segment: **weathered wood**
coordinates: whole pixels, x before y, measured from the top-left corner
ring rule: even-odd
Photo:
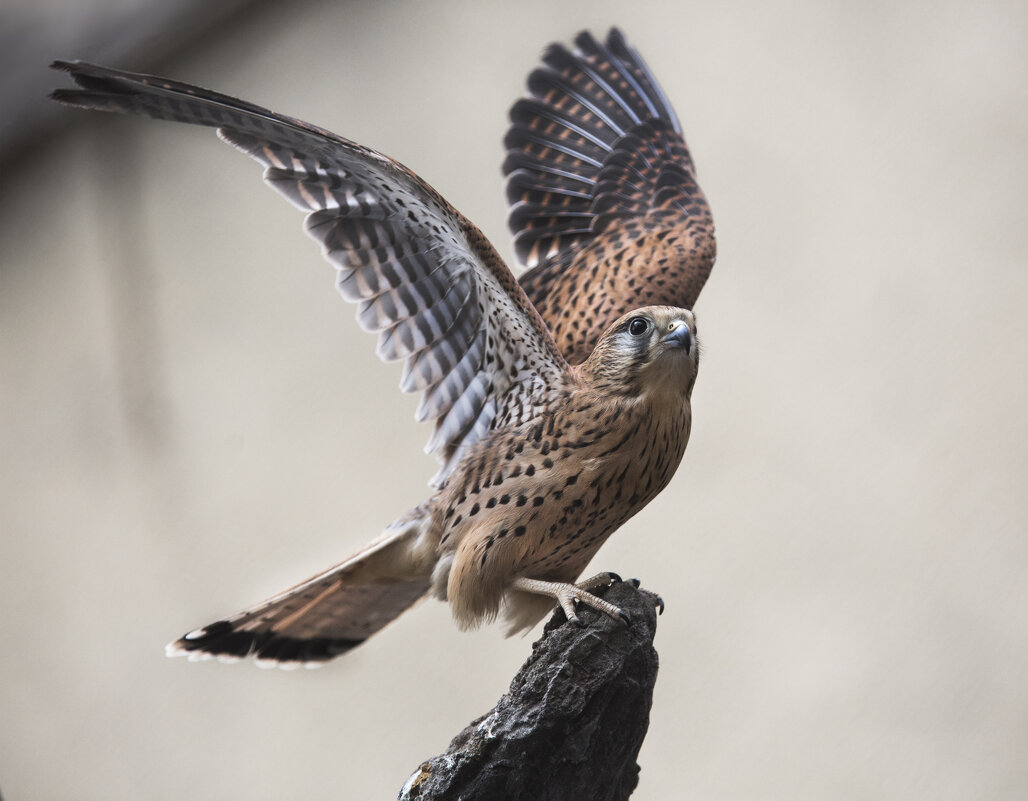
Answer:
[[[400,801],[473,801],[477,799],[492,801],[576,801],[618,801],[628,798],[637,785],[639,770],[636,759],[647,730],[659,659],[652,643],[656,628],[654,597],[625,582],[595,592],[624,609],[633,620],[630,626],[587,608],[578,609],[583,626],[568,625],[562,612],[555,613],[533,651],[493,710],[475,721],[454,738],[446,752],[422,764],[400,791]]]

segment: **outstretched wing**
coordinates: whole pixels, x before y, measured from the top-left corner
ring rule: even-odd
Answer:
[[[365,330],[379,332],[378,353],[383,360],[405,360],[401,389],[424,393],[416,417],[435,421],[435,430],[425,450],[436,454],[443,465],[434,482],[441,484],[463,450],[484,435],[507,394],[560,377],[567,365],[541,319],[497,253],[481,233],[420,178],[395,161],[327,131],[237,99],[173,81],[75,62],[55,62],[53,67],[68,71],[81,89],[57,89],[51,96],[61,102],[93,109],[144,114],[152,117],[216,127],[220,136],[265,166],[265,181],[307,214],[305,227],[338,271],[338,291],[358,305],[357,320]]]
[[[615,28],[602,44],[585,31],[576,38],[574,53],[556,43],[545,52],[542,65],[528,76],[529,97],[516,102],[510,113],[512,125],[505,140],[509,223],[518,257],[530,270],[520,281],[570,363],[584,361],[607,326],[628,310],[647,305],[671,305],[692,308],[712,267],[716,252],[713,221],[673,108],[643,60]]]

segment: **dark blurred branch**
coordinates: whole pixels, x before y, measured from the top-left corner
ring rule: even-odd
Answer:
[[[446,752],[422,764],[400,792],[400,801],[453,799],[501,801],[523,799],[531,801],[585,799],[599,801],[627,799],[638,784],[639,767],[635,761],[647,730],[659,659],[652,645],[657,623],[652,597],[623,582],[596,593],[625,609],[633,621],[630,626],[587,608],[578,610],[584,626],[567,625],[563,613],[557,611],[504,696],[490,713],[476,720],[454,738]]]

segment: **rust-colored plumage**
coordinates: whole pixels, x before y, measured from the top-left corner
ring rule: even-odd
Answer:
[[[358,323],[379,335],[379,356],[404,361],[401,389],[422,394],[417,417],[435,423],[427,449],[441,461],[432,496],[350,559],[236,616],[189,633],[169,647],[169,652],[289,665],[321,662],[356,646],[427,593],[448,601],[462,627],[504,615],[512,632],[532,626],[557,600],[573,617],[575,601],[620,613],[587,591],[608,577],[574,584],[603,541],[658,493],[672,477],[684,453],[692,420],[689,402],[698,367],[695,319],[689,310],[714,260],[712,225],[673,111],[642,61],[614,30],[602,46],[584,33],[574,54],[555,45],[528,83],[534,97],[513,107],[507,164],[517,251],[533,268],[519,284],[482,233],[416,175],[391,159],[322,129],[233,98],[176,82],[79,63],[55,63],[71,74],[79,88],[54,92],[54,98],[73,105],[213,126],[221,137],[264,165],[266,182],[307,213],[306,228],[338,271],[339,292],[358,306]]]
[[[519,259],[531,269],[519,280],[571,364],[586,359],[604,328],[629,310],[654,303],[692,308],[713,266],[717,250],[712,217],[674,111],[645,62],[615,29],[602,44],[586,32],[577,36],[575,52],[555,43],[544,53],[543,64],[527,79],[530,97],[516,102],[510,113],[512,124],[505,141],[508,151],[503,171],[508,175],[509,222]]]

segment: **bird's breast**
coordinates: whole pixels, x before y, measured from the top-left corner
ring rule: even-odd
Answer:
[[[690,416],[687,402],[674,409],[655,410],[644,405],[624,406],[575,398],[564,407],[515,432],[481,442],[437,500],[441,529],[439,543],[440,556],[472,570],[477,579],[502,587],[517,576],[556,580],[575,580],[606,538],[659,493],[672,477],[682,457],[689,436]]]

